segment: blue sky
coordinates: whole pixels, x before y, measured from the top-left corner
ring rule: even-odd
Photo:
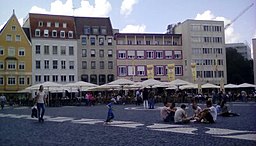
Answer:
[[[65,15],[88,16],[110,17],[113,27],[118,29],[122,32],[154,32],[161,33],[165,32],[168,24],[182,22],[188,19],[222,20],[226,23],[228,23],[237,16],[248,6],[253,3],[255,4],[233,23],[226,31],[226,43],[235,42],[243,42],[247,41],[250,45],[252,38],[256,38],[256,0],[9,0],[1,3],[0,8],[1,15],[0,18],[0,25],[3,26],[12,14],[12,10],[15,9],[15,13],[21,23],[23,18],[25,18],[29,12],[40,13],[61,14]]]

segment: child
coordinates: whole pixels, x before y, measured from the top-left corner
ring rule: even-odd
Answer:
[[[107,118],[105,122],[105,124],[109,123],[110,121],[111,123],[113,118],[114,120],[114,116],[112,106],[112,102],[111,102],[107,105],[108,109],[108,113]]]

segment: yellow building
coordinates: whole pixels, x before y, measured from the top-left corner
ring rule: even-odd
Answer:
[[[8,98],[17,97],[16,94],[21,90],[31,85],[32,73],[32,48],[31,43],[29,39],[29,35],[27,28],[22,28],[18,21],[17,17],[16,17],[14,10],[12,15],[0,32],[0,94],[4,94]]]

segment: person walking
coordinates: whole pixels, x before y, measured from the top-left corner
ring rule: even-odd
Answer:
[[[107,103],[108,111],[107,118],[105,122],[104,123],[104,124],[108,124],[108,123],[112,122],[113,118],[114,120],[114,115],[112,107],[112,103],[111,101],[108,105]]]
[[[6,100],[6,98],[2,93],[2,96],[0,96],[1,108],[3,110]]]
[[[143,103],[144,109],[148,109],[148,92],[147,88],[144,88],[142,93]]]
[[[38,116],[39,123],[40,122],[44,122],[43,115],[44,117],[45,110],[45,106],[46,94],[45,94],[43,85],[40,85],[39,89],[39,93],[38,91],[37,95],[35,99],[37,104]]]
[[[154,109],[155,99],[155,94],[152,88],[151,87],[149,94],[148,93],[149,99],[149,109]]]

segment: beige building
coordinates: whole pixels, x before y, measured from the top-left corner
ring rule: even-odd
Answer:
[[[192,20],[187,20],[182,23],[169,27],[168,33],[182,34],[183,51],[184,67],[184,79],[191,82],[204,83],[208,82],[218,84],[225,83],[227,82],[226,59],[225,43],[224,30],[224,21]],[[195,75],[196,79],[193,79],[192,74],[192,67],[190,67],[195,65]]]
[[[254,38],[252,39],[253,53],[253,64],[254,66],[253,65],[254,75],[254,84],[256,84],[256,38]]]
[[[166,81],[174,80],[176,78],[183,78],[184,72],[183,56],[182,43],[182,38],[181,34],[161,34],[139,33],[117,33],[115,35],[117,52],[116,65],[117,74],[117,78],[125,78],[130,79],[134,81],[140,81],[145,80],[149,78],[153,78],[157,80]]]

